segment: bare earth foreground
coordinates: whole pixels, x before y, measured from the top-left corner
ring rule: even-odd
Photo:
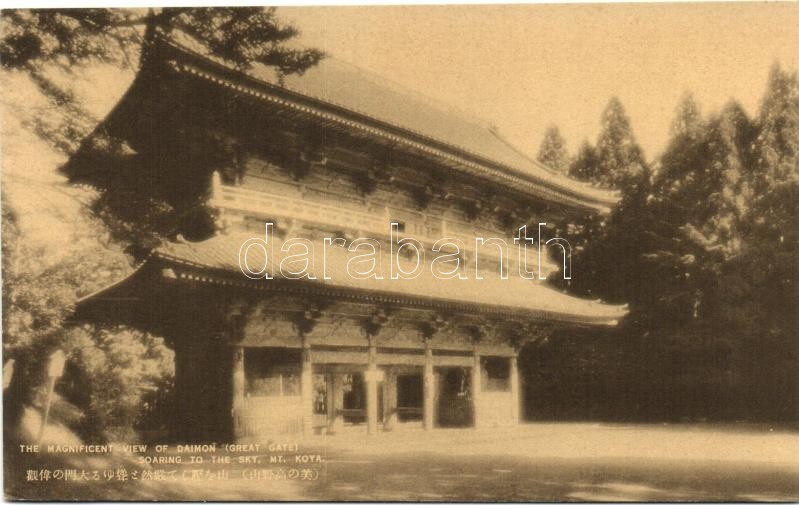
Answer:
[[[99,499],[144,500],[405,500],[646,501],[795,501],[799,499],[799,432],[759,426],[653,425],[563,423],[555,424],[531,424],[497,430],[443,430],[427,433],[412,429],[380,434],[367,439],[361,430],[297,441],[299,451],[273,452],[262,442],[259,465],[232,462],[223,466],[206,461],[200,465],[184,462],[178,465],[154,465],[153,469],[179,470],[183,475],[192,475],[192,470],[229,470],[230,479],[120,481],[115,478],[81,482],[27,481],[25,471],[7,473],[6,490],[7,498],[79,500]],[[269,457],[282,454],[289,466],[317,468],[318,480],[285,479],[254,480],[242,478],[243,470],[270,468]],[[91,457],[70,455],[71,461],[86,465],[89,458],[95,468],[117,467],[125,459],[120,456]],[[20,468],[50,464],[45,456],[17,455]],[[294,464],[296,454],[320,455],[322,463]],[[157,455],[150,446],[146,455]],[[60,465],[69,464],[61,456]],[[176,455],[175,447],[167,454]]]

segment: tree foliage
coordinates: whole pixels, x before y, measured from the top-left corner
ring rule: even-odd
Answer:
[[[300,49],[289,47],[286,43],[299,34],[296,28],[279,20],[274,7],[216,7],[210,8],[166,7],[146,13],[140,10],[95,8],[85,9],[31,9],[3,10],[3,36],[0,42],[0,60],[5,68],[30,68],[52,63],[71,67],[89,61],[121,62],[132,45],[141,42],[141,30],[145,25],[162,30],[168,34],[176,30],[184,32],[197,40],[213,55],[228,61],[245,70],[257,63],[273,66],[285,75],[303,72],[320,61],[324,54],[316,49]]]
[[[569,156],[566,147],[566,143],[558,128],[553,125],[547,129],[544,136],[536,159],[541,163],[550,168],[556,171],[564,174],[568,173],[569,167]]]
[[[607,219],[587,215],[570,238],[577,244],[574,264],[576,268],[572,288],[579,293],[621,303],[637,298],[634,293],[644,280],[633,274],[629,263],[640,257],[644,236],[646,195],[650,185],[649,170],[640,147],[635,140],[631,125],[621,102],[615,96],[608,104],[601,117],[600,130],[596,147],[585,141],[568,171],[573,177],[600,187],[621,190],[621,200]]]
[[[604,221],[587,221],[580,229],[574,279],[570,287],[575,292],[630,304],[630,312],[621,331],[625,339],[607,339],[604,344],[576,347],[563,335],[558,347],[573,349],[569,358],[601,371],[590,379],[573,366],[568,377],[549,378],[567,388],[605,388],[600,400],[611,405],[597,406],[589,398],[583,412],[599,418],[796,420],[799,416],[799,360],[797,265],[799,234],[799,85],[796,74],[774,65],[758,116],[752,119],[734,100],[705,119],[692,95],[686,94],[678,105],[666,148],[650,176],[620,103],[614,98],[602,116],[602,128],[596,147],[584,143],[569,171],[576,178],[620,191],[621,202]],[[618,373],[619,362],[626,363],[623,375]],[[545,395],[555,393],[541,383]]]
[[[69,358],[67,370],[56,391],[62,397],[81,409],[85,416],[75,420],[74,428],[91,439],[102,440],[109,428],[130,428],[149,417],[158,388],[169,387],[173,373],[172,353],[166,348],[162,339],[128,328],[101,329],[88,325],[77,327],[68,322],[77,298],[127,274],[130,270],[129,262],[117,247],[97,239],[107,235],[98,221],[85,216],[79,219],[68,251],[55,262],[48,262],[48,257],[53,255],[52,245],[31,246],[23,235],[13,212],[4,205],[3,210],[3,359],[14,359],[14,386],[4,400],[5,419],[12,427],[25,405],[40,405],[44,382],[42,374],[48,356],[56,349],[63,349]]]
[[[596,161],[594,165],[589,167],[584,179],[602,187],[623,190],[629,184],[638,184],[645,175],[646,165],[642,150],[635,140],[630,122],[622,103],[617,97],[612,97],[601,116],[600,123],[600,132],[596,145]]]
[[[131,193],[153,182],[142,172],[120,170],[125,164],[139,161],[122,141],[99,134],[90,138],[96,158],[90,161],[119,168],[116,189],[127,189],[131,192],[103,189],[78,215],[58,216],[74,222],[74,237],[53,265],[44,260],[53,254],[52,245],[33,244],[19,224],[19,217],[3,197],[3,357],[16,360],[13,392],[5,396],[7,426],[11,427],[25,405],[37,405],[46,357],[57,347],[67,351],[68,369],[56,392],[82,409],[84,416],[78,427],[88,438],[103,439],[111,428],[131,428],[148,416],[169,389],[173,370],[171,353],[160,338],[128,328],[77,327],[68,321],[76,299],[130,273],[130,260],[122,251],[135,253],[142,247],[154,246],[161,237],[157,232],[174,228],[174,223],[196,218],[176,205],[148,192]],[[275,68],[278,75],[301,74],[325,56],[320,50],[300,48],[293,43],[299,31],[279,19],[275,7],[130,9],[3,9],[0,42],[0,62],[7,73],[25,72],[50,105],[23,121],[51,147],[71,156],[99,122],[75,93],[52,75],[74,75],[93,63],[133,68],[148,29],[168,35],[181,32],[196,40],[212,56],[224,59],[243,71],[258,63]],[[197,138],[191,143],[217,155],[224,150],[207,146],[208,142]]]
[[[593,145],[586,139],[581,145],[574,159],[569,168],[569,176],[577,180],[585,182],[592,182],[597,163],[597,152]]]

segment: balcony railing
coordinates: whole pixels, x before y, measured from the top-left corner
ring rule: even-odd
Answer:
[[[238,211],[254,217],[260,217],[292,219],[308,222],[324,224],[336,230],[355,230],[370,234],[388,235],[389,223],[385,218],[347,208],[343,206],[334,206],[303,199],[220,184],[215,189],[210,203],[214,206],[219,208]]]
[[[215,172],[212,195],[209,204],[218,208],[260,218],[279,220],[283,219],[304,222],[333,231],[354,232],[369,238],[390,238],[390,226],[393,220],[391,210],[387,208],[381,213],[371,213],[349,207],[344,203],[336,206],[294,196],[290,196],[222,184]],[[476,251],[475,237],[482,236],[487,240],[497,234],[488,232],[482,235],[475,231],[469,234],[468,224],[441,219],[439,224],[405,222],[404,230],[398,233],[399,238],[412,237],[429,248],[442,238],[457,239],[463,243],[466,255],[473,258]],[[481,257],[488,256],[497,262],[500,258],[499,247],[486,243],[478,250]],[[541,260],[541,270],[545,276],[559,268],[550,260],[544,250]],[[507,262],[515,269],[517,258],[516,248],[511,239],[502,238],[509,244]],[[528,268],[535,269],[538,265],[537,247],[528,247],[527,256]]]

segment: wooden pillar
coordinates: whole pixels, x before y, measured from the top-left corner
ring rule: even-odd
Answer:
[[[234,437],[237,438],[244,435],[241,428],[240,414],[245,402],[246,384],[244,356],[244,348],[240,346],[233,347],[232,366],[232,403],[231,412]]]
[[[376,360],[376,348],[374,339],[369,337],[368,360],[368,368],[365,377],[367,392],[366,404],[367,410],[367,434],[372,435],[377,433],[378,415],[378,394],[377,390],[378,382]]]
[[[510,388],[512,400],[511,417],[512,424],[518,424],[520,419],[521,398],[519,386],[519,377],[518,372],[517,357],[515,355],[509,358],[509,368]]]
[[[335,433],[340,430],[343,424],[343,418],[340,413],[341,409],[343,409],[343,391],[342,382],[343,374],[338,373],[331,374],[332,382],[331,380],[332,388],[331,394],[332,400],[332,407],[328,414],[329,424],[328,429],[328,433]]]
[[[397,421],[397,377],[396,373],[389,369],[386,373],[384,381],[383,402],[384,409],[383,410],[383,427],[384,431],[391,431]]]
[[[434,429],[434,422],[435,380],[433,364],[433,356],[432,349],[428,341],[426,342],[424,368],[423,387],[423,419],[425,431]]]
[[[481,383],[482,376],[481,357],[476,349],[474,352],[474,362],[472,368],[472,388],[473,410],[473,423],[475,428],[480,427],[480,410],[482,386]]]
[[[233,350],[232,383],[233,407],[240,407],[243,402],[245,397],[246,381],[245,375],[244,348],[236,345]]]
[[[330,434],[334,421],[335,406],[334,391],[333,389],[334,385],[334,379],[335,375],[329,373],[325,375],[326,401],[325,406],[327,415],[326,426],[327,426],[326,433]]]
[[[335,424],[337,412],[336,393],[338,374],[333,373],[328,375],[328,380],[327,385],[328,389],[327,394],[328,399],[327,404],[327,433],[331,434],[335,432]]]
[[[302,356],[301,375],[302,428],[303,434],[307,436],[312,434],[313,430],[313,381],[312,366],[310,350],[310,346],[303,342]]]

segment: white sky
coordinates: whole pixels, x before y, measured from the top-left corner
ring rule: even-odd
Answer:
[[[635,133],[650,160],[664,147],[675,107],[685,89],[694,92],[705,113],[718,109],[731,97],[737,98],[751,115],[757,111],[771,64],[777,59],[786,67],[799,70],[799,3],[761,3],[536,5],[329,7],[280,7],[279,14],[302,29],[301,41],[429,96],[464,109],[496,125],[507,138],[529,153],[536,154],[544,129],[552,122],[560,127],[573,153],[584,138],[595,141],[601,112],[612,94],[620,97],[631,119]]]

